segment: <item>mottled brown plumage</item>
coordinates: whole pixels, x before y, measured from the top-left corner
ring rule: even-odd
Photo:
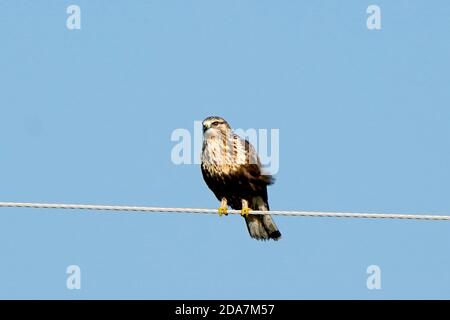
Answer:
[[[234,133],[229,125],[222,117],[208,117],[203,122],[203,128],[204,134],[203,141],[201,170],[206,183],[221,203],[222,211],[229,205],[232,209],[241,210],[247,205],[251,209],[265,211],[269,210],[267,186],[274,182],[272,176],[263,174],[259,157],[251,144]],[[259,240],[265,240],[272,239],[277,240],[282,236],[270,215],[249,215],[245,217],[250,236]]]

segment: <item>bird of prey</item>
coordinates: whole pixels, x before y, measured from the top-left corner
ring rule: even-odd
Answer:
[[[250,236],[258,240],[281,239],[281,234],[271,216],[267,214],[261,215],[248,214],[250,210],[269,211],[267,188],[274,180],[271,175],[264,175],[259,158],[254,148],[249,141],[242,138],[233,132],[229,124],[221,117],[213,116],[206,118],[203,122],[203,142],[201,160],[201,168],[203,177],[207,185],[212,191],[220,202],[219,215],[226,214],[228,206],[235,210],[241,210],[241,214],[245,219]]]

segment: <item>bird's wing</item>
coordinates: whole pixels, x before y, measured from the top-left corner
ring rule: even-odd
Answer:
[[[236,154],[236,158],[235,162],[239,165],[239,170],[240,178],[248,179],[252,183],[257,185],[261,187],[273,184],[274,178],[270,175],[263,174],[261,167],[261,163],[258,155],[255,149],[251,143],[246,139],[244,139],[234,133],[233,138],[233,149]]]

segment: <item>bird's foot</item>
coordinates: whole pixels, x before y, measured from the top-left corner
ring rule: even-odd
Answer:
[[[250,209],[248,208],[243,208],[241,211],[241,216],[248,217],[250,212]]]
[[[219,216],[226,215],[228,215],[227,209],[228,211],[227,207],[220,207],[219,209],[218,207],[218,212]]]

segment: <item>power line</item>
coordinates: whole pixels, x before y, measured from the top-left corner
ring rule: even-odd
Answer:
[[[218,214],[218,209],[184,208],[151,207],[143,206],[132,206],[110,205],[71,204],[41,203],[7,202],[0,202],[0,207],[16,207],[42,209],[61,209],[84,210],[99,210],[108,211],[131,212],[160,213],[181,213],[214,214]],[[450,215],[435,215],[413,214],[385,213],[356,213],[334,212],[308,211],[285,211],[276,210],[272,211],[251,211],[250,214],[257,214],[255,215],[267,214],[283,216],[320,217],[339,218],[361,218],[384,219],[401,219],[424,220],[450,220]],[[231,214],[240,214],[241,210],[227,210]]]

